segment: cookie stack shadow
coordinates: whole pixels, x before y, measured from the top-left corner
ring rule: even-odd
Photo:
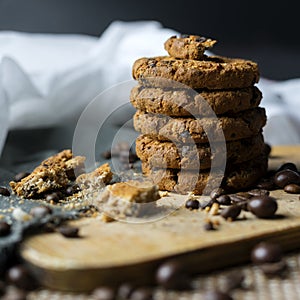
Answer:
[[[141,160],[143,173],[152,178],[161,190],[173,191],[184,194],[190,192],[197,194],[207,194],[214,188],[221,186],[230,191],[245,189],[251,187],[266,173],[268,160],[262,130],[266,122],[265,108],[259,107],[263,95],[255,85],[259,79],[259,73],[257,64],[248,60],[227,58],[219,56],[208,56],[203,52],[214,45],[215,41],[197,36],[170,37],[165,44],[165,48],[170,56],[163,56],[137,59],[133,67],[133,76],[139,83],[131,90],[131,103],[137,110],[134,117],[134,128],[142,134],[136,139],[136,153]]]

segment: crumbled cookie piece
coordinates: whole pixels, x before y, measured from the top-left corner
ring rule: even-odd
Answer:
[[[176,58],[185,59],[199,60],[203,58],[205,50],[213,47],[216,42],[216,40],[196,35],[182,35],[178,37],[174,36],[171,37],[165,42],[164,46],[169,55]]]
[[[75,174],[82,172],[84,168],[84,164],[85,158],[81,156],[73,156],[71,150],[65,150],[55,155],[50,157],[45,160],[27,176],[23,178],[19,182],[11,181],[10,185],[13,191],[19,196],[27,198],[37,198],[41,197],[46,193],[67,187],[75,178]]]
[[[142,182],[134,180],[129,181],[116,183],[112,185],[108,185],[104,190],[97,198],[93,197],[91,200],[92,204],[94,205],[101,211],[106,215],[113,218],[123,218],[127,216],[138,216],[141,208],[139,204],[153,202],[160,199],[159,191],[157,186],[148,181],[144,181]]]

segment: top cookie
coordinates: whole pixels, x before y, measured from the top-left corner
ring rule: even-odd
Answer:
[[[205,50],[211,48],[216,42],[216,40],[209,39],[205,37],[194,35],[181,35],[180,37],[174,36],[170,37],[165,43],[164,46],[169,55],[176,58],[185,59],[199,60],[203,58]]]
[[[209,89],[213,90],[220,89],[232,89],[249,87],[258,82],[259,78],[259,72],[257,64],[249,60],[229,58],[218,56],[211,56],[199,61],[195,60],[179,59],[173,57],[162,56],[151,58],[141,58],[136,61],[133,66],[133,78],[140,81],[145,86],[159,86],[157,87],[173,86],[178,88],[178,82],[194,89]]]

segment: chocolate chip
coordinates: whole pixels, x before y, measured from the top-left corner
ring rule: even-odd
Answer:
[[[227,195],[222,195],[220,196],[216,199],[219,204],[222,205],[227,206],[231,205],[231,200],[229,196]]]
[[[71,238],[77,238],[79,235],[79,228],[67,225],[63,225],[65,226],[61,226],[57,229],[64,237]]]
[[[219,187],[220,188],[216,188],[211,191],[210,196],[211,199],[215,199],[219,197],[220,196],[225,194],[225,190],[224,189]]]
[[[276,173],[274,177],[274,181],[277,186],[281,188],[284,188],[286,185],[291,184],[300,184],[300,176],[297,172],[287,169],[285,170],[283,170]]]
[[[215,230],[213,223],[210,221],[208,222],[206,222],[203,227],[205,229],[203,230],[210,231]]]
[[[273,217],[278,207],[276,199],[272,197],[268,196],[258,196],[250,199],[248,203],[248,210],[253,213],[253,214],[259,218],[268,218]]]
[[[189,278],[184,269],[181,263],[175,260],[169,260],[162,264],[158,269],[156,273],[156,282],[161,286],[166,289],[177,290],[185,290],[190,289],[191,286]]]
[[[245,276],[242,272],[236,271],[234,271],[226,275],[225,280],[225,286],[224,288],[226,292],[229,292],[235,289],[240,288],[242,287],[244,282]]]
[[[300,194],[300,185],[294,184],[289,184],[284,187],[284,191],[291,194]]]
[[[186,208],[191,210],[195,210],[199,209],[200,205],[199,201],[195,199],[190,199],[186,201],[185,206]]]
[[[26,290],[32,290],[37,287],[36,286],[36,282],[35,281],[25,266],[21,265],[17,265],[10,268],[7,273],[7,278],[9,282],[13,284],[19,288]]]
[[[53,193],[46,195],[46,201],[50,202],[54,202],[55,203],[59,202],[60,198],[58,193],[57,192],[53,192]]]
[[[233,300],[233,298],[228,294],[220,291],[214,290],[216,291],[207,291],[204,295],[204,300]]]
[[[283,274],[287,269],[287,265],[285,261],[284,260],[280,260],[282,261],[271,263],[266,263],[259,265],[259,267],[265,275],[270,277],[275,276],[282,276]]]
[[[116,295],[115,296],[115,292],[113,288],[106,286],[102,286],[97,288],[92,292],[93,299],[98,300],[114,300]]]
[[[268,190],[264,189],[251,189],[253,190],[249,190],[248,193],[249,194],[252,196],[265,196],[265,195],[267,196],[271,193]]]
[[[4,221],[0,221],[0,237],[6,236],[10,234],[11,230],[11,225]]]
[[[280,166],[276,172],[279,172],[283,170],[291,170],[295,172],[299,171],[297,170],[297,166],[293,163],[291,162],[287,162],[289,163],[285,163]]]
[[[10,192],[7,188],[3,187],[0,187],[0,194],[4,196],[10,196]]]
[[[235,220],[239,215],[241,211],[241,207],[237,205],[234,205],[227,207],[222,210],[221,212],[221,216],[226,219],[228,219]]]
[[[140,288],[135,289],[132,293],[130,297],[130,300],[152,300],[153,298],[153,291],[151,289],[147,288],[140,287]]]
[[[282,258],[282,251],[280,245],[272,243],[266,242],[261,242],[254,247],[251,252],[251,258],[252,262],[256,264],[269,263],[279,262]]]
[[[39,218],[41,218],[52,213],[52,209],[50,207],[46,206],[38,206],[31,208],[30,213],[33,216]]]
[[[129,299],[131,295],[135,288],[135,286],[133,284],[129,283],[124,283],[121,285],[120,286],[118,290],[118,294],[119,298],[124,299]]]
[[[28,172],[21,172],[17,174],[14,176],[14,181],[18,182],[21,181],[21,180],[31,174]]]

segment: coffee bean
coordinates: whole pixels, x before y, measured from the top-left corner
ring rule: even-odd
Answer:
[[[251,189],[253,190],[249,190],[248,193],[249,194],[253,197],[254,196],[265,196],[265,195],[267,196],[271,193],[268,190],[264,189]]]
[[[239,215],[241,211],[241,207],[237,205],[233,205],[225,208],[221,211],[221,216],[226,219],[228,219],[235,220]]]
[[[220,291],[214,290],[216,291],[207,291],[204,295],[203,299],[206,300],[233,300],[233,298],[228,294]]]
[[[291,194],[300,194],[300,185],[294,184],[289,184],[284,187],[284,191]]]
[[[226,275],[225,280],[225,286],[224,288],[226,292],[229,292],[235,289],[240,288],[242,287],[245,277],[246,276],[242,273],[244,272],[236,271],[234,271]]]
[[[13,284],[19,288],[26,290],[31,290],[35,288],[36,288],[36,283],[35,281],[25,266],[21,265],[17,265],[10,268],[7,273],[7,278],[9,282]]]
[[[161,286],[166,289],[177,290],[185,290],[190,289],[191,286],[189,278],[185,271],[183,267],[178,261],[174,260],[169,260],[162,264],[158,269],[156,273],[156,282]]]
[[[17,174],[14,176],[14,181],[18,182],[21,181],[21,180],[31,174],[28,172],[21,172]]]
[[[10,234],[11,230],[11,225],[4,221],[0,221],[0,237],[6,236]]]
[[[140,288],[135,289],[132,293],[130,297],[130,300],[152,300],[153,298],[153,291],[151,289],[147,288],[140,287]]]
[[[199,201],[195,199],[190,199],[186,201],[185,206],[186,208],[191,210],[195,210],[199,209],[200,205]]]
[[[106,286],[102,286],[97,288],[92,292],[93,299],[98,300],[115,300],[115,296],[116,297],[114,289],[110,287]]]
[[[281,188],[284,188],[286,185],[291,184],[300,184],[300,176],[297,172],[287,169],[285,170],[283,170],[276,173],[274,177],[274,181],[277,186]]]
[[[45,217],[47,215],[51,214],[52,212],[51,208],[47,206],[35,206],[37,207],[33,207],[30,211],[30,214],[35,217],[40,218]]]
[[[132,293],[135,289],[135,286],[133,284],[129,283],[124,283],[121,285],[120,286],[118,290],[118,297],[122,299],[129,299]]]
[[[112,157],[111,152],[112,151],[106,151],[102,153],[101,156],[105,159],[110,159]]]
[[[213,223],[210,221],[208,223],[207,221],[204,225],[204,229],[207,231],[215,230]]]
[[[285,163],[280,166],[276,172],[279,172],[283,170],[291,170],[297,172],[297,166],[293,163],[291,162],[287,162],[289,163]]]
[[[271,191],[269,190],[273,190],[277,187],[276,186],[272,178],[267,178],[269,179],[262,179],[257,185],[256,184],[257,188],[266,190]]]
[[[287,269],[287,265],[285,261],[284,260],[280,260],[282,261],[271,263],[266,263],[259,265],[259,267],[265,275],[270,276],[281,276]]]
[[[10,192],[7,188],[3,187],[0,187],[0,194],[4,196],[10,196]]]
[[[53,193],[46,195],[46,201],[51,202],[58,203],[60,199],[59,194],[57,192],[53,192]]]
[[[282,258],[282,251],[280,245],[268,242],[261,242],[254,247],[251,252],[251,258],[252,262],[256,264],[269,263],[279,262]]]
[[[67,225],[63,225],[65,226],[61,226],[57,229],[64,237],[71,238],[75,238],[79,237],[79,228]]]
[[[211,191],[210,196],[211,199],[215,199],[219,197],[220,196],[225,194],[225,190],[224,189],[219,187],[220,188],[216,188]]]
[[[262,196],[258,197],[258,196],[250,199],[248,203],[248,210],[253,213],[253,214],[259,218],[269,218],[274,216],[276,211],[278,207],[276,199],[272,197],[268,196]]]
[[[219,204],[222,205],[227,206],[231,205],[231,200],[229,196],[227,195],[222,195],[220,196],[216,199]]]

